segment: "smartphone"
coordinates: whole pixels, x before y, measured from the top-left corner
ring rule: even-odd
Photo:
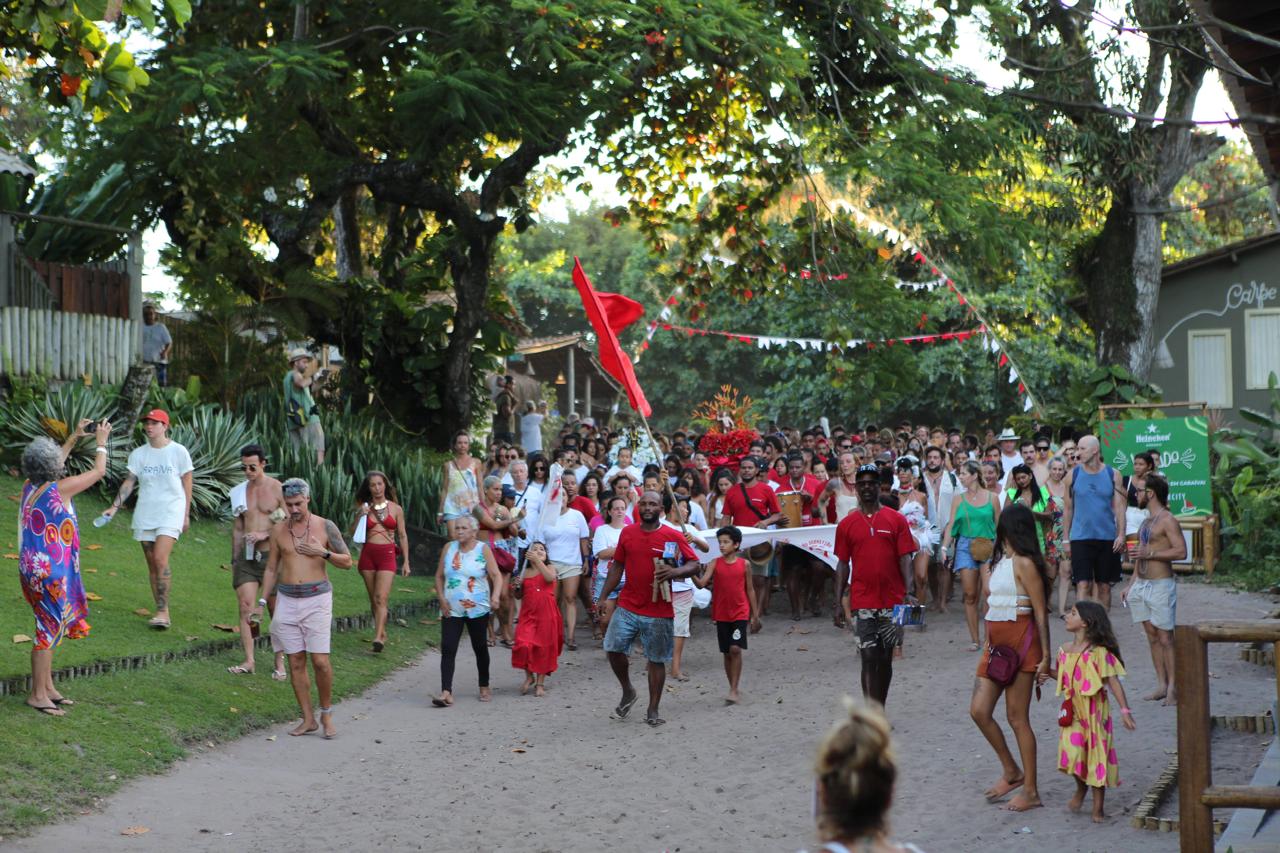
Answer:
[[[93,435],[96,431],[99,422],[94,421],[90,421],[84,428],[83,435]]]

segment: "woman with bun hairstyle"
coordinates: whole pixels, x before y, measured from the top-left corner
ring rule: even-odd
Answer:
[[[814,807],[819,839],[822,843],[818,850],[827,853],[923,853],[915,845],[893,843],[888,837],[887,818],[891,807],[897,773],[896,755],[891,740],[889,724],[879,705],[844,697],[846,715],[832,727],[820,745],[815,767]]]

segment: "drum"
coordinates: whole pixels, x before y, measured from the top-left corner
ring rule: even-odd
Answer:
[[[800,492],[777,493],[777,498],[782,514],[786,520],[788,529],[795,529],[803,526],[804,522],[803,513],[803,499],[804,495]]]
[[[752,547],[747,551],[747,555],[750,561],[760,564],[768,562],[773,553],[773,544],[769,541],[765,541]]]

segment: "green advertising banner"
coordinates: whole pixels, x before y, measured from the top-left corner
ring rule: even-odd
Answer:
[[[1102,460],[1126,476],[1132,473],[1132,459],[1137,452],[1148,451],[1158,454],[1159,470],[1168,479],[1170,487],[1169,508],[1175,515],[1210,515],[1213,509],[1210,481],[1210,463],[1207,420],[1203,417],[1132,419],[1120,421],[1102,421],[1101,429]]]

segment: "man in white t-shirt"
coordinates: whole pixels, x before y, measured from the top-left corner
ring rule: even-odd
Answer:
[[[141,422],[148,442],[131,451],[127,464],[128,473],[113,503],[103,514],[111,518],[138,485],[138,496],[131,525],[135,540],[140,542],[148,567],[156,612],[148,625],[166,631],[171,625],[170,614],[171,572],[169,559],[177,539],[189,528],[193,464],[186,447],[168,438],[169,416],[164,410],[154,409],[144,415]]]
[[[530,544],[532,533],[538,530],[544,498],[542,491],[538,486],[531,484],[528,478],[528,466],[526,460],[516,459],[509,465],[510,485],[515,494],[514,510],[524,509],[524,518],[521,524],[517,541],[519,562],[519,567],[523,569],[524,555]]]
[[[996,440],[1000,451],[1000,461],[1002,468],[1001,474],[1002,482],[1013,468],[1023,463],[1023,458],[1018,448],[1019,438],[1012,428],[1007,427],[998,435]]]
[[[525,404],[525,410],[520,419],[520,442],[527,454],[542,451],[542,439],[541,430],[542,424],[545,419],[545,415],[538,412],[534,400],[528,400]]]

